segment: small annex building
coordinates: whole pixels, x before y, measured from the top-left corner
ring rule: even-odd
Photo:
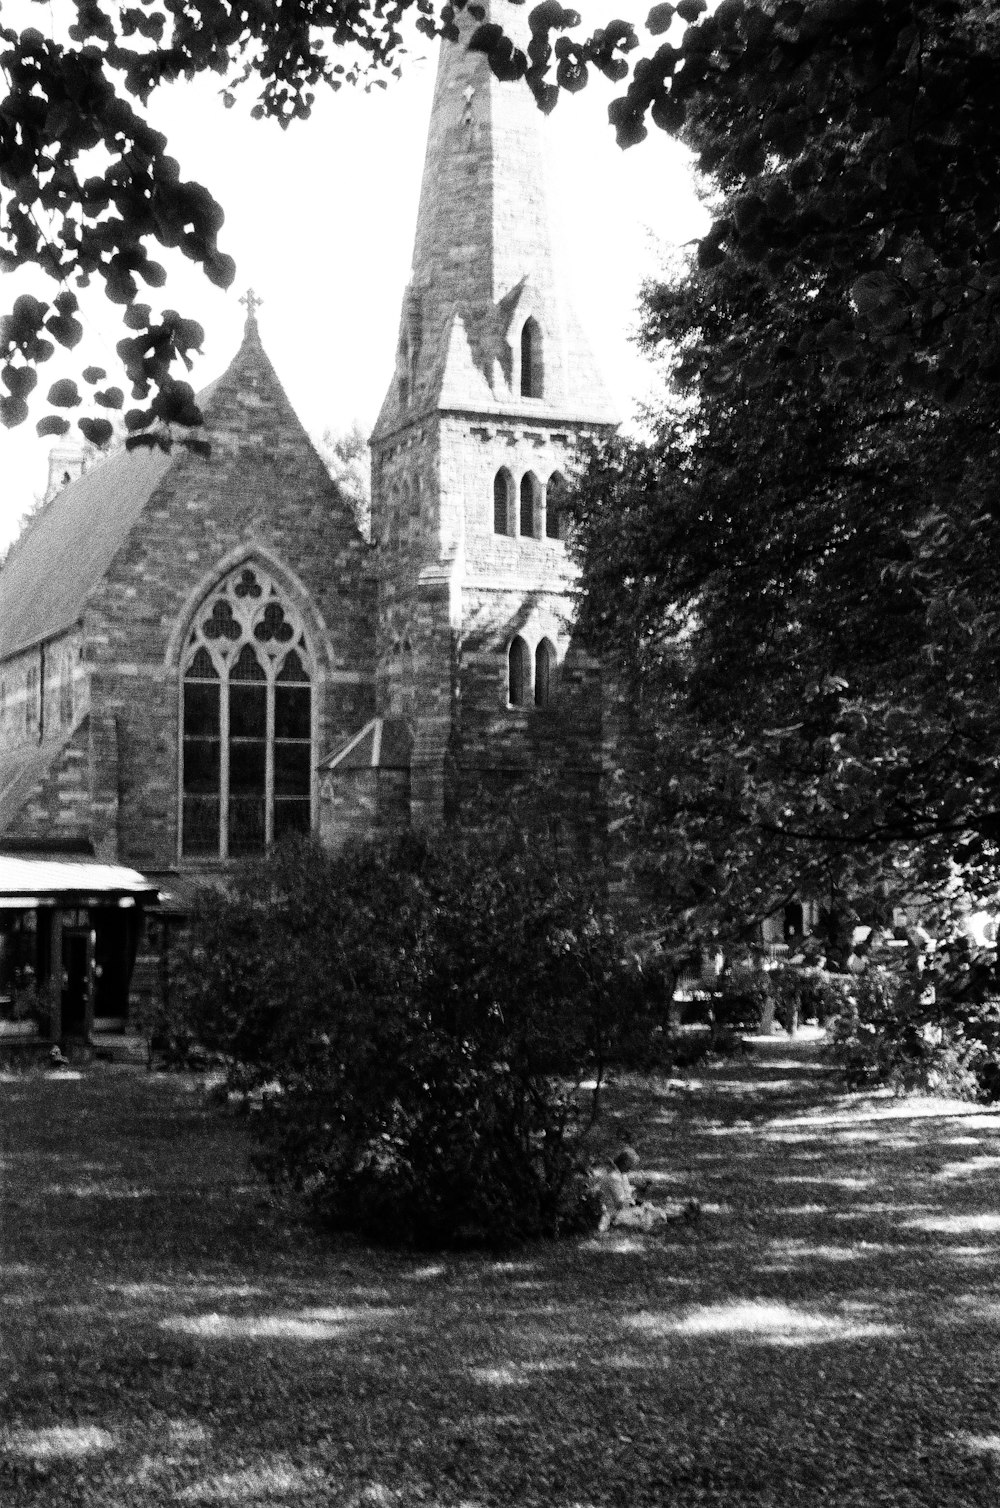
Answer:
[[[544,769],[586,842],[600,829],[611,724],[604,707],[600,667],[574,644],[575,572],[567,550],[561,499],[582,445],[613,432],[614,414],[552,256],[539,113],[525,88],[495,80],[483,55],[465,49],[471,18],[461,17],[462,42],[442,45],[413,252],[389,387],[372,439],[371,535],[366,538],[291,407],[264,348],[251,299],[242,345],[225,373],[199,396],[209,454],[183,448],[117,451],[67,475],[0,568],[0,855],[128,866],[183,905],[184,888],[293,833],[314,833],[330,844],[391,825],[476,820],[485,805]],[[491,0],[490,14],[515,33],[528,24],[514,0]],[[167,923],[146,925],[139,961],[160,947]],[[0,1003],[14,968],[14,944],[0,952]],[[90,911],[95,957],[106,954],[100,905]],[[13,909],[0,912],[0,934],[9,938],[20,925]]]

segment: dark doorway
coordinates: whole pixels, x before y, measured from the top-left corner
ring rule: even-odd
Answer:
[[[87,1036],[93,959],[93,941],[90,929],[68,928],[63,931],[62,947],[63,983],[61,1007],[61,1028],[63,1037],[83,1037]]]

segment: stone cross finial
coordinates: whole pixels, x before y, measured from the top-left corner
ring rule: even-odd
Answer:
[[[264,301],[257,296],[252,288],[249,287],[246,294],[239,299],[239,302],[247,308],[249,320],[256,324],[256,310]]]

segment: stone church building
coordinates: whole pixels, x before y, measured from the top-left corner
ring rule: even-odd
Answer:
[[[389,388],[372,437],[371,539],[366,539],[287,400],[262,343],[251,297],[243,342],[227,371],[199,396],[211,453],[117,450],[66,482],[44,506],[0,569],[0,853],[127,865],[167,892],[294,832],[315,832],[330,844],[389,825],[473,819],[487,797],[500,799],[530,771],[544,769],[586,820],[600,820],[604,726],[598,667],[572,647],[574,580],[559,502],[582,442],[610,434],[616,418],[552,260],[538,113],[525,87],[498,83],[482,56],[446,43],[438,69],[413,254]],[[0,909],[0,994],[23,952],[24,910]],[[495,0],[492,15],[516,31],[521,11]],[[90,961],[119,947],[95,929]],[[98,1018],[125,1015],[120,998],[94,1006]],[[99,970],[126,983],[127,967]]]

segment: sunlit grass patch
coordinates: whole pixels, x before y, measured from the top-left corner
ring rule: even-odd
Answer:
[[[641,1313],[626,1320],[627,1324],[644,1335],[655,1338],[712,1336],[723,1336],[776,1345],[796,1345],[887,1337],[900,1333],[899,1326],[841,1314],[822,1313],[774,1301],[750,1300],[702,1306],[677,1315],[650,1313]]]
[[[177,1500],[186,1503],[251,1503],[272,1502],[276,1499],[297,1499],[305,1490],[311,1490],[323,1482],[323,1473],[315,1468],[303,1469],[286,1460],[278,1459],[261,1462],[238,1470],[205,1477],[180,1490],[176,1495]]]
[[[225,1341],[244,1340],[326,1341],[340,1339],[350,1332],[394,1315],[400,1311],[335,1308],[305,1310],[295,1313],[252,1315],[226,1315],[213,1313],[196,1316],[181,1315],[164,1318],[160,1323],[163,1329],[204,1339]]]
[[[115,1444],[114,1436],[107,1430],[94,1426],[54,1425],[33,1429],[0,1430],[0,1453],[37,1461],[70,1460],[110,1450]]]
[[[1000,1232],[1000,1212],[992,1211],[974,1211],[974,1212],[934,1215],[923,1215],[906,1221],[908,1228],[943,1234],[992,1233]]]

